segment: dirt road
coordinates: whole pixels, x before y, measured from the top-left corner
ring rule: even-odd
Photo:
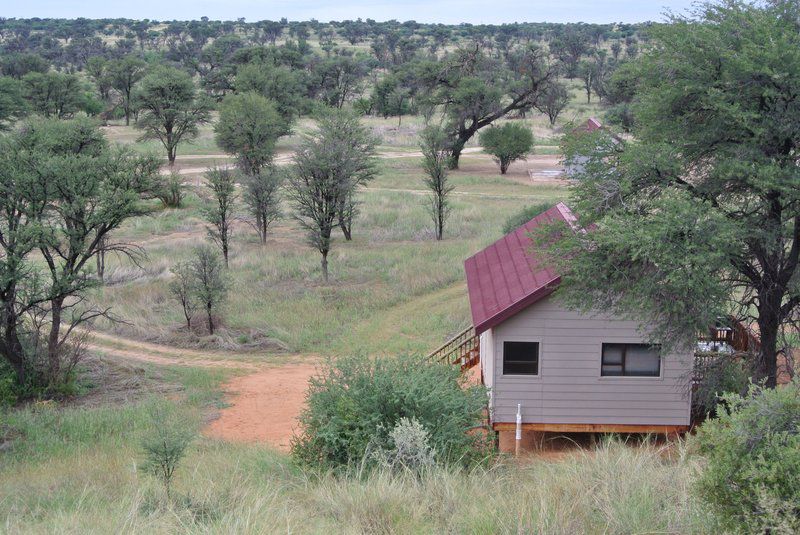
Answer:
[[[288,364],[258,363],[258,354],[248,354],[243,357],[230,353],[184,349],[128,339],[104,333],[93,333],[87,348],[108,358],[164,365],[193,366],[245,370],[247,374],[235,377],[224,385],[228,406],[220,410],[218,417],[209,424],[203,432],[208,436],[233,441],[267,443],[281,451],[288,451],[294,431],[297,427],[297,418],[303,406],[309,378],[313,375],[316,369],[315,359],[295,357]]]

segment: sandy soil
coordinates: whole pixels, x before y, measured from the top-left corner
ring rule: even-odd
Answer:
[[[264,370],[234,379],[226,385],[226,389],[230,394],[228,407],[221,410],[218,418],[210,423],[205,431],[205,435],[230,441],[245,442],[265,442],[282,451],[289,451],[292,436],[298,425],[297,419],[303,407],[309,378],[315,373],[316,367],[312,364],[294,364]]]
[[[221,368],[247,370],[247,375],[235,377],[225,385],[229,406],[220,411],[218,417],[211,422],[204,432],[209,436],[231,441],[250,442],[264,442],[283,451],[288,451],[298,418],[303,406],[309,378],[316,372],[315,362],[296,362],[273,366],[256,364],[239,360],[231,353],[183,349],[128,339],[105,333],[94,332],[86,348],[119,362],[142,362],[160,365],[172,365]]]

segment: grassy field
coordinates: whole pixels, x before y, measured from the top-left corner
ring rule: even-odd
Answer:
[[[380,174],[360,195],[360,212],[354,225],[354,241],[347,242],[337,236],[330,259],[332,284],[321,284],[318,253],[305,243],[305,236],[291,217],[291,206],[284,206],[285,218],[276,225],[267,246],[260,245],[243,212],[235,228],[231,261],[232,295],[224,312],[223,347],[262,341],[269,347],[282,347],[293,352],[339,354],[363,351],[390,353],[429,350],[468,323],[469,315],[463,278],[463,260],[499,236],[506,217],[527,205],[546,201],[555,203],[567,195],[563,186],[532,183],[526,178],[528,162],[517,162],[509,175],[502,178],[488,155],[467,153],[463,158],[460,170],[451,174],[455,190],[444,242],[435,242],[419,163],[413,145],[387,128],[387,121],[368,121],[375,132],[384,129],[382,150],[392,149],[380,159]],[[125,259],[109,258],[107,271],[110,284],[95,296],[98,302],[111,307],[123,323],[98,325],[126,336],[175,344],[185,343],[179,306],[168,296],[169,269],[206,239],[201,209],[204,193],[199,172],[185,175],[190,189],[185,206],[180,210],[160,209],[150,216],[130,220],[114,237],[117,241],[140,244],[147,252],[147,260],[140,269]],[[122,126],[114,128],[113,139],[124,144],[135,138]],[[424,303],[426,314],[420,314],[408,303]],[[201,140],[213,139],[209,129],[203,129]],[[412,130],[420,126],[418,120],[405,122]],[[193,161],[183,164],[193,170],[198,163]]]
[[[295,468],[285,456],[263,446],[238,445],[197,437],[178,472],[172,502],[167,502],[158,483],[137,469],[143,458],[138,446],[141,437],[151,432],[153,409],[178,412],[187,426],[197,428],[203,424],[205,410],[219,403],[218,387],[225,374],[194,369],[161,368],[147,372],[179,388],[172,396],[150,395],[130,404],[89,407],[33,406],[13,412],[4,423],[25,437],[0,457],[0,530],[9,533],[562,533],[715,533],[715,525],[692,498],[691,486],[699,468],[698,458],[688,455],[685,444],[666,449],[653,446],[635,447],[616,442],[603,443],[597,450],[570,454],[557,462],[500,460],[491,466],[470,470],[436,469],[418,478],[379,472],[362,476],[306,473]]]

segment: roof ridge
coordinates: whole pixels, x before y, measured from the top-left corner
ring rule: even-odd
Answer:
[[[534,244],[530,234],[537,228],[559,219],[566,222],[573,228],[578,228],[577,219],[565,203],[560,202],[506,234],[464,261],[474,326],[478,333],[490,328],[552,292],[561,278],[550,266],[545,265],[530,245]]]

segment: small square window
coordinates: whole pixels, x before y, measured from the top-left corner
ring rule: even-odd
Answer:
[[[539,355],[539,342],[503,342],[503,375],[538,375]]]
[[[629,344],[603,343],[602,349],[601,376],[624,376],[659,377],[661,360],[660,355],[660,346],[644,344]]]

